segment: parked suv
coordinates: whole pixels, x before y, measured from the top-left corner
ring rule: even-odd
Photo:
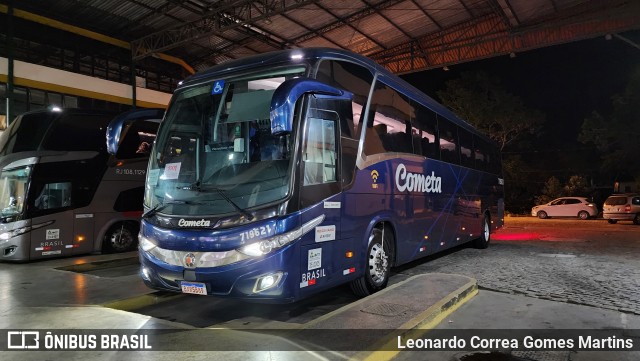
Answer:
[[[609,223],[614,224],[621,220],[633,221],[634,224],[640,224],[640,194],[614,194],[607,198],[603,207],[603,218],[608,220]]]

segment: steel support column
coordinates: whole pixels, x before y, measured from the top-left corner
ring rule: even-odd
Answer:
[[[13,45],[13,0],[8,0],[7,23],[6,42],[8,65],[6,95],[6,125],[8,126],[13,118],[14,92],[14,68]]]

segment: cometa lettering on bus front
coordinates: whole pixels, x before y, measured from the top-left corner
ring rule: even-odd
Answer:
[[[178,226],[183,227],[209,227],[210,225],[210,221],[208,220],[203,219],[199,220],[190,220],[180,219],[178,222]]]
[[[431,171],[431,175],[427,175],[408,172],[405,165],[401,163],[397,166],[395,177],[396,185],[399,191],[402,192],[406,190],[410,192],[414,191],[428,193],[441,193],[441,177],[435,176],[435,172]]]

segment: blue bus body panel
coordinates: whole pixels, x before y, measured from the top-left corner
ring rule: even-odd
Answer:
[[[199,252],[234,250],[247,243],[242,241],[241,234],[250,229],[263,226],[273,227],[279,235],[321,215],[325,215],[324,222],[295,242],[264,257],[213,268],[198,268],[194,270],[195,278],[188,280],[206,283],[209,294],[214,295],[285,302],[303,298],[320,290],[331,288],[362,276],[365,265],[368,236],[378,222],[388,222],[392,225],[397,246],[395,264],[400,265],[469,241],[480,236],[484,211],[490,211],[493,217],[498,217],[497,199],[500,195],[496,176],[433,160],[424,160],[414,156],[400,157],[379,162],[357,172],[352,187],[296,214],[224,230],[165,230],[143,221],[142,234],[158,240],[158,246],[167,249]],[[185,279],[184,268],[165,264],[141,251],[141,264],[151,270],[155,277],[152,287],[181,291],[179,281]],[[257,294],[252,292],[257,279],[262,275],[281,270],[285,275],[278,286]],[[421,189],[399,191],[397,183],[408,188],[408,174],[428,176],[431,180]],[[403,180],[399,167],[405,171]],[[354,256],[346,257],[350,251]]]

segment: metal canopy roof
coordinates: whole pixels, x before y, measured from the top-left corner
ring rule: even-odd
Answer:
[[[129,42],[135,60],[162,53],[180,58],[199,70],[233,59],[280,49],[318,46],[348,49],[371,58],[399,74],[447,65],[623,31],[640,28],[640,2],[633,0],[351,0],[241,0],[231,1],[197,0],[21,0],[13,5],[27,11]]]

